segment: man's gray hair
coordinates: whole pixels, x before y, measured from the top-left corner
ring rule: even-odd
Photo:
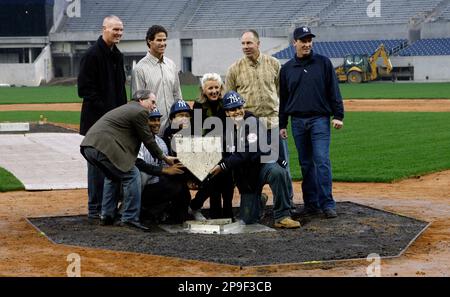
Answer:
[[[145,100],[149,98],[152,93],[150,90],[137,90],[133,95],[132,100],[135,101]]]
[[[117,16],[115,15],[109,15],[107,16],[103,19],[103,23],[102,26],[106,26],[108,22],[113,21],[111,20],[115,20],[121,22],[123,21]]]

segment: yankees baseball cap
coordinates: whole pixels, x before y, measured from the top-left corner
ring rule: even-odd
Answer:
[[[316,37],[314,34],[313,35],[310,28],[305,26],[303,26],[295,29],[293,35],[294,40],[298,40],[306,37],[309,36],[314,37],[312,38]]]

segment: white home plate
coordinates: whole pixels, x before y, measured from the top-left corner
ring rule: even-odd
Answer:
[[[214,234],[228,234],[251,233],[272,231],[276,231],[276,230],[260,224],[251,224],[247,225],[243,223],[238,221],[233,223],[231,219],[210,219],[203,221],[187,221],[182,225],[159,225],[159,227],[168,232],[173,233],[191,233]]]
[[[10,172],[24,184],[26,190],[41,190],[66,189],[87,188],[87,168],[86,161],[80,153],[79,149],[83,136],[73,133],[30,133],[28,134],[10,134],[0,135],[0,167],[4,168]]]
[[[176,134],[172,141],[175,141],[174,145],[177,153],[177,157],[183,165],[187,167],[201,182],[208,176],[209,172],[222,158],[222,139],[219,137],[207,137],[185,136],[181,136],[180,134]]]

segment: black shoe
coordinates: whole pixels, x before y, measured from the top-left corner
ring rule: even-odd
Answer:
[[[323,211],[324,214],[326,219],[336,218],[337,216],[337,214],[335,210],[333,209],[327,209]]]
[[[104,216],[100,217],[100,225],[104,226],[113,225],[114,223],[114,218],[109,216]]]
[[[150,230],[151,229],[143,225],[139,222],[135,221],[124,221],[126,222],[121,221],[120,224],[120,226],[134,228],[132,229],[137,229],[145,232],[149,232]]]
[[[99,224],[100,222],[100,215],[96,214],[97,215],[88,215],[87,220],[89,225],[90,224]]]
[[[293,218],[317,216],[323,213],[322,212],[320,209],[307,207],[302,207],[304,208],[293,210],[291,208],[291,215]]]

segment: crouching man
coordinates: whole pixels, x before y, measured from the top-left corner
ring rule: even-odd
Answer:
[[[141,182],[140,173],[135,163],[141,143],[157,158],[173,166],[175,158],[164,155],[158,146],[148,124],[148,113],[155,108],[156,100],[155,95],[147,90],[139,90],[134,95],[132,101],[108,112],[95,123],[88,131],[80,146],[80,151],[89,163],[99,168],[105,174],[104,189],[100,224],[105,225],[112,225],[117,217],[117,205],[121,186],[123,190],[123,201],[120,225],[139,229],[145,231],[150,230],[142,225],[139,220],[141,203]]]
[[[141,174],[141,184],[142,188],[141,203],[141,219],[143,222],[168,223],[180,224],[186,220],[188,208],[191,198],[187,183],[179,176],[184,174],[183,165],[179,163],[170,166],[163,161],[158,159],[151,154],[146,147],[142,144],[136,161],[136,165]],[[167,146],[163,139],[157,135],[161,126],[161,119],[162,115],[156,108],[148,115],[148,123],[151,131],[154,135],[157,144],[165,155],[169,155],[169,151]]]
[[[262,189],[265,184],[269,184],[273,194],[274,200],[273,211],[276,228],[299,228],[301,224],[290,217],[290,203],[288,187],[290,182],[289,176],[287,171],[283,166],[287,163],[283,160],[278,159],[270,160],[262,157],[270,155],[270,149],[262,152],[260,144],[260,135],[267,135],[267,131],[261,127],[258,118],[249,112],[245,111],[243,106],[245,102],[237,92],[231,91],[226,93],[223,99],[223,105],[227,118],[232,121],[233,133],[227,129],[226,134],[227,138],[226,142],[227,150],[225,157],[222,161],[211,170],[211,174],[215,176],[223,171],[233,170],[236,183],[241,195],[240,212],[240,219],[247,224],[257,223],[261,216],[265,202],[261,193]]]

